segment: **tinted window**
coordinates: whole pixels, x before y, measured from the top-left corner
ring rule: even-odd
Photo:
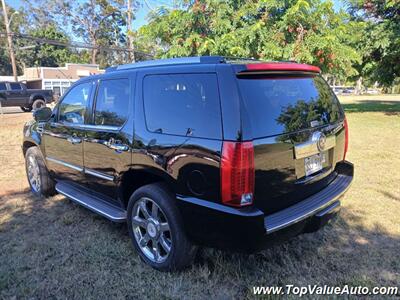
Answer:
[[[221,117],[218,88],[216,75],[212,74],[175,74],[173,75],[156,75],[146,76],[144,80],[144,103],[147,127],[151,131],[155,132],[189,136],[212,138],[221,138]]]
[[[84,124],[84,117],[89,99],[92,85],[92,82],[87,83],[83,83],[76,86],[69,91],[67,95],[63,98],[62,102],[59,107],[59,121],[71,123],[76,124]]]
[[[337,99],[325,81],[320,76],[296,77],[291,76],[269,77],[243,77],[238,80],[240,89],[248,115],[248,117],[254,137],[260,137],[290,132],[335,122],[342,118],[342,112]]]
[[[122,126],[125,122],[128,116],[129,104],[130,87],[128,79],[117,79],[113,80],[107,80],[101,81],[99,85],[96,103],[95,114],[95,125]]]
[[[0,90],[6,90],[7,88],[6,89],[6,84],[4,83],[0,83]]]
[[[15,83],[15,82],[13,83],[9,83],[10,85],[11,90],[22,90],[22,88],[20,84],[19,83]]]

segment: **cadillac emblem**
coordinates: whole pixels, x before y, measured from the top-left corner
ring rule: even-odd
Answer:
[[[315,132],[312,137],[312,139],[316,144],[319,151],[321,152],[325,149],[326,143],[326,137],[324,133],[320,132]]]

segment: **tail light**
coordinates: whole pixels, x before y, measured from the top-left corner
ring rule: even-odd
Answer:
[[[224,204],[241,207],[242,206],[250,205],[253,203],[255,170],[254,169],[254,150],[252,142],[224,142],[223,145],[221,163],[221,197]]]
[[[344,151],[343,160],[345,160],[348,148],[349,138],[349,134],[348,125],[346,117],[345,116],[344,122],[345,134],[345,138]]]

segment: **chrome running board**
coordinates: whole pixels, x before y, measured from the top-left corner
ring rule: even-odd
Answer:
[[[126,211],[121,208],[114,205],[96,196],[83,191],[76,187],[70,184],[63,182],[58,182],[55,187],[58,192],[63,195],[75,202],[110,220],[114,222],[125,222],[127,217],[126,216]]]

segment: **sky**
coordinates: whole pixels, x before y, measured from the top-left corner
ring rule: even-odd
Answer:
[[[149,8],[145,5],[143,4],[139,9],[136,14],[136,19],[133,23],[134,28],[136,29],[147,23],[146,17],[149,11]],[[7,5],[9,5],[17,9],[23,5],[23,2],[20,0],[5,0]],[[157,1],[153,1],[151,0],[147,2],[151,5],[157,6]],[[166,3],[166,1],[162,1],[162,3]],[[139,1],[142,2],[144,1]]]
[[[133,23],[134,30],[135,29],[137,29],[143,25],[145,25],[147,22],[146,16],[150,10],[148,6],[144,4],[138,9],[138,10],[136,14],[136,19]],[[167,4],[173,2],[169,0],[162,1],[152,0],[147,0],[147,3],[153,7],[157,7],[157,5]],[[23,4],[21,0],[5,0],[7,4],[17,9]],[[342,0],[333,0],[334,4],[334,9],[337,11],[342,8],[344,8],[344,5]],[[140,1],[139,2],[143,3],[146,1]]]

